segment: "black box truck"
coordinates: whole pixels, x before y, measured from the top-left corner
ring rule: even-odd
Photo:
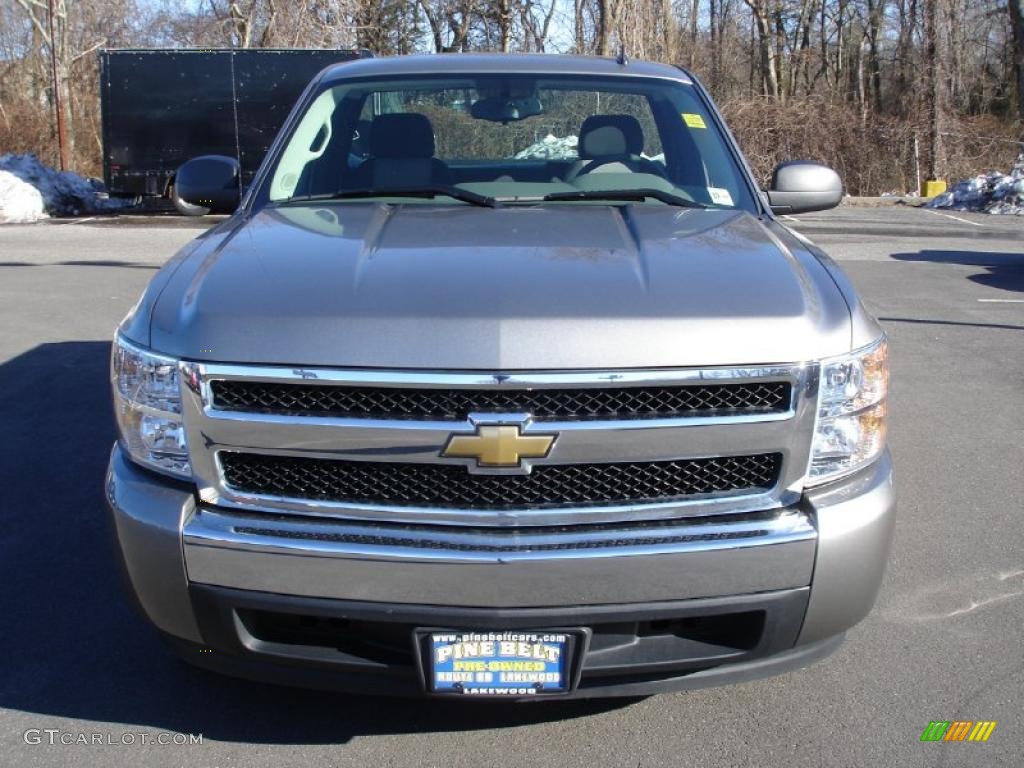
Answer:
[[[100,52],[104,180],[111,196],[144,197],[167,197],[182,214],[197,215],[207,212],[176,197],[173,180],[178,167],[191,158],[208,153],[238,157],[244,184],[248,184],[292,107],[310,80],[323,68],[334,63],[370,55],[367,51],[323,49],[120,49]]]

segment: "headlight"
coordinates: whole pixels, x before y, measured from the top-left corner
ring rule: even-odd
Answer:
[[[886,399],[888,384],[888,351],[885,336],[877,341],[846,356],[822,361],[820,379],[819,408],[808,473],[808,480],[814,485],[852,472],[869,463],[884,451],[886,436]]]
[[[152,469],[181,478],[191,478],[185,434],[181,414],[181,396],[179,386],[178,363],[176,359],[152,353],[126,342],[118,333],[113,346],[111,368],[114,408],[119,430],[120,444],[133,460]]]

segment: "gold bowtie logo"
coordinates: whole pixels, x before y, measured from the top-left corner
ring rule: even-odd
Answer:
[[[522,435],[518,425],[508,426],[479,426],[475,435],[452,435],[442,453],[443,457],[468,458],[475,458],[479,467],[518,467],[522,458],[543,458],[547,456],[555,439],[555,435]]]

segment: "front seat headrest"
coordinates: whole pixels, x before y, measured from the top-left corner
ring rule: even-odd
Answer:
[[[578,153],[581,158],[592,159],[603,157],[627,155],[640,155],[643,149],[644,141],[643,131],[638,120],[630,115],[594,115],[585,119],[581,127]]]
[[[416,113],[379,114],[373,121],[370,133],[370,153],[377,158],[391,158],[414,159],[429,158],[433,156],[435,151],[434,133],[430,121],[426,116]]]

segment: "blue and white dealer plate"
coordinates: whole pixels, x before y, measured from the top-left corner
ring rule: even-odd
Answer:
[[[429,658],[426,662],[432,691],[457,694],[493,696],[508,695],[519,696],[536,694],[566,692],[570,684],[570,655],[575,639],[570,633],[555,631],[526,631],[470,632],[459,630],[448,632],[432,632],[428,638]]]

